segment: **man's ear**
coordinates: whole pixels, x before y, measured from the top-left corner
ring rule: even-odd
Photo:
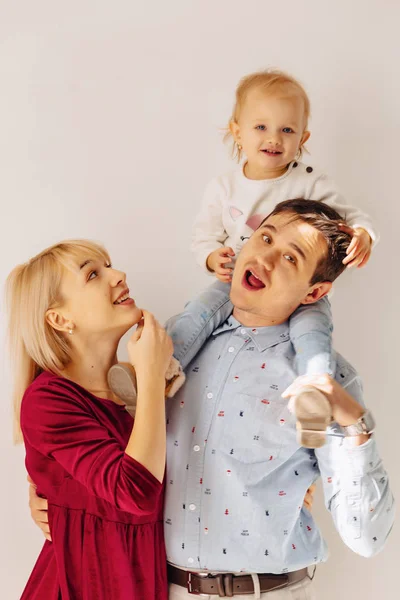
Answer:
[[[239,143],[240,141],[240,128],[237,122],[231,120],[229,124],[229,129],[235,141],[235,142]]]
[[[320,282],[315,284],[311,287],[309,292],[303,300],[301,304],[305,305],[314,303],[316,302],[328,294],[332,287],[332,282]]]
[[[70,319],[63,316],[58,310],[53,308],[54,309],[49,309],[46,313],[46,322],[54,329],[58,331],[66,332],[71,329],[73,329]]]

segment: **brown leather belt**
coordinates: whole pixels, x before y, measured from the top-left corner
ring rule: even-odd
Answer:
[[[235,575],[231,573],[221,573],[214,575],[189,572],[168,564],[168,582],[172,583],[187,589],[190,594],[197,595],[211,595],[222,597],[231,597],[238,595],[254,594],[254,586],[252,577],[249,575]],[[302,580],[308,576],[308,568],[282,574],[258,574],[260,585],[260,591],[263,593],[277,589],[286,587]]]

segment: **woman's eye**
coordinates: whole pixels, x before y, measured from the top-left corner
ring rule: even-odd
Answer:
[[[285,127],[284,129],[283,127],[283,132],[286,133],[294,133],[294,131],[289,127]]]
[[[293,263],[291,264],[296,264],[296,262],[294,258],[290,255],[286,255],[288,254],[284,255],[285,260],[288,260],[286,261]]]
[[[268,244],[272,243],[271,242],[271,238],[267,235],[264,234],[263,237],[263,241],[264,241]]]
[[[264,131],[266,128],[266,126],[264,125],[258,125],[254,128],[257,130]]]
[[[98,273],[97,271],[92,271],[89,275],[88,280],[95,279],[93,278],[97,277]],[[94,275],[96,277],[91,277]]]
[[[106,263],[105,268],[112,268],[112,264],[110,263],[108,264],[107,265]]]

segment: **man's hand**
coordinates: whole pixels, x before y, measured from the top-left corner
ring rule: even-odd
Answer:
[[[360,227],[358,228],[353,228],[345,224],[341,224],[340,229],[353,237],[346,253],[347,257],[342,262],[349,267],[356,267],[360,268],[366,265],[370,257],[372,248],[372,240],[368,232],[364,229]]]
[[[314,499],[314,495],[316,490],[316,484],[312,484],[308,489],[305,496],[303,506],[309,510],[311,512],[312,507]]]
[[[233,269],[223,266],[232,262],[232,258],[235,254],[232,248],[228,247],[221,247],[214,251],[208,256],[207,261],[207,267],[210,271],[214,272],[216,276],[219,280],[223,282],[228,283],[232,280],[232,273]]]
[[[36,486],[30,477],[28,475],[27,479],[30,484],[29,487],[29,505],[31,513],[31,516],[36,525],[42,530],[47,540],[52,541],[49,527],[48,518],[48,503],[46,499],[40,498],[37,494],[36,490]]]

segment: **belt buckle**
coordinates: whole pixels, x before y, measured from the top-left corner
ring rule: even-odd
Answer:
[[[202,592],[193,591],[192,586],[192,579],[193,575],[197,575],[200,579],[201,577],[201,575],[196,573],[197,574],[191,573],[193,572],[188,572],[187,583],[186,587],[189,594],[194,595],[205,597],[208,597],[208,595],[200,593]]]
[[[200,593],[192,591],[192,573],[190,572],[188,573],[187,582],[187,592],[193,595],[200,595]]]
[[[216,581],[217,588],[217,592],[219,597],[226,597],[224,581],[224,576],[221,574],[217,574],[219,575],[211,576],[209,575],[203,578],[209,577]],[[188,572],[187,583],[187,590],[189,594],[194,595],[208,597],[210,594],[202,594],[199,592],[193,591],[192,586],[192,572]],[[196,574],[200,579],[201,575]]]

